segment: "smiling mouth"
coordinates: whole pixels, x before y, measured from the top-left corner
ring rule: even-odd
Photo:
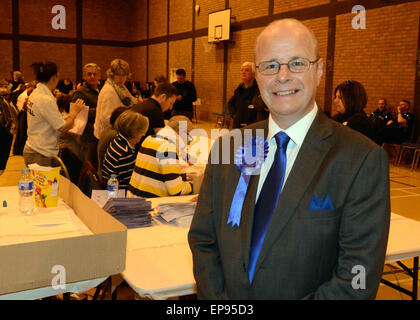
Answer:
[[[289,90],[287,91],[283,91],[275,92],[274,94],[278,96],[283,96],[295,94],[300,90]]]

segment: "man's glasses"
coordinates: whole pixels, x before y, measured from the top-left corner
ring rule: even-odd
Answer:
[[[313,61],[308,60],[310,59],[302,58],[296,58],[291,60],[287,63],[280,63],[276,61],[270,61],[262,62],[256,66],[260,73],[264,75],[273,75],[278,73],[282,65],[287,65],[290,72],[296,73],[300,73],[307,72],[310,68],[311,64],[318,62],[320,57]]]

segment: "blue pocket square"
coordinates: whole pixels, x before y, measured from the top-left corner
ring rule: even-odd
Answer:
[[[334,209],[329,195],[327,195],[325,199],[320,198],[318,199],[315,194],[314,194],[311,199],[308,208],[308,210],[332,210]]]

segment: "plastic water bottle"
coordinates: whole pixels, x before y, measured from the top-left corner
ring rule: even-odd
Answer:
[[[111,174],[110,178],[107,183],[108,197],[109,198],[113,198],[117,197],[119,187],[119,183],[117,179],[115,174]]]
[[[31,178],[30,173],[28,168],[22,170],[22,175],[19,181],[18,186],[20,198],[19,201],[19,208],[22,213],[28,215],[32,214],[34,210],[34,198],[33,194],[34,190],[34,184]]]

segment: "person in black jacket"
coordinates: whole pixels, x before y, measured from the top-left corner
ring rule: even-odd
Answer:
[[[413,132],[414,128],[414,114],[409,112],[410,108],[410,102],[407,100],[401,100],[396,108],[398,113],[395,118],[391,119],[383,130],[379,131],[378,136],[379,141],[383,143],[400,144],[405,142],[409,142],[412,137]]]
[[[255,79],[255,65],[251,62],[244,62],[241,67],[240,72],[241,82],[235,90],[233,95],[228,102],[228,109],[233,118],[233,128],[240,128],[249,124],[266,119],[268,116],[268,110],[262,100],[257,83]]]
[[[375,141],[374,131],[364,109],[367,103],[367,94],[362,84],[353,80],[347,80],[338,85],[335,89],[334,92],[335,97],[334,102],[337,108],[337,114],[332,118],[335,120],[361,133]]]
[[[380,98],[378,101],[378,108],[374,111],[373,111],[369,117],[369,119],[374,130],[376,139],[378,139],[378,136],[379,132],[392,122],[392,116],[391,112],[387,109],[387,100],[384,98]]]
[[[101,75],[101,68],[95,63],[87,63],[83,68],[83,74],[84,84],[82,85],[74,92],[72,102],[76,102],[79,99],[83,100],[84,102],[89,108],[88,120],[83,134],[77,139],[81,146],[81,149],[84,155],[84,159],[89,161],[96,167],[98,162],[97,155],[97,150],[98,140],[94,135],[94,125],[96,114],[97,101],[98,99],[100,89],[99,82]]]
[[[197,95],[196,90],[194,84],[190,81],[186,80],[186,73],[184,69],[177,69],[176,72],[177,81],[176,81],[171,84],[177,89],[178,93],[176,100],[173,106],[173,110],[172,115],[186,115],[191,121],[193,118],[193,104],[197,99]]]

